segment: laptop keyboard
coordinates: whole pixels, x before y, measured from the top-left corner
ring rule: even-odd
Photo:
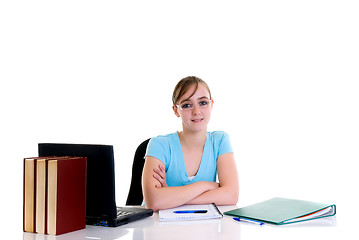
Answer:
[[[117,218],[129,215],[135,213],[135,212],[130,211],[126,211],[120,210],[118,207],[117,212]]]

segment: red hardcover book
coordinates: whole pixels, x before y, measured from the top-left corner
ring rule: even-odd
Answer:
[[[47,187],[47,233],[53,235],[58,235],[86,228],[86,181],[87,161],[86,157],[73,157],[71,158],[50,159],[48,162]]]

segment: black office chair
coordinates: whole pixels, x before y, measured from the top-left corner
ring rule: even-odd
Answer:
[[[141,205],[143,201],[142,184],[141,180],[142,178],[142,173],[144,165],[145,159],[145,155],[147,146],[150,139],[147,139],[139,145],[135,153],[134,158],[132,169],[132,174],[131,183],[126,204],[127,205]]]

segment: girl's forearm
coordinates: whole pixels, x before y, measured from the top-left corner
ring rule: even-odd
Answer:
[[[233,205],[237,204],[238,200],[238,190],[230,188],[231,187],[220,187],[218,188],[204,192],[203,193],[187,202],[185,203],[188,204],[207,204],[214,203],[217,205]]]
[[[198,182],[184,186],[176,187],[166,187],[154,188],[149,192],[145,192],[145,202],[147,207],[155,210],[153,211],[175,207],[185,204],[189,202],[193,199],[208,191],[218,188],[218,183],[211,182],[207,182],[201,181],[203,182]]]

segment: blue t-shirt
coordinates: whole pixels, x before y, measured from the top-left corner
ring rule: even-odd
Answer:
[[[177,132],[152,138],[147,147],[146,156],[151,156],[156,158],[163,162],[165,166],[167,186],[182,186],[201,181],[209,181],[216,182],[217,166],[217,160],[219,156],[226,153],[233,152],[228,134],[221,131],[215,131],[213,132],[207,132],[207,137],[202,156],[202,159],[197,173],[191,181],[187,174],[182,149],[179,137]]]

